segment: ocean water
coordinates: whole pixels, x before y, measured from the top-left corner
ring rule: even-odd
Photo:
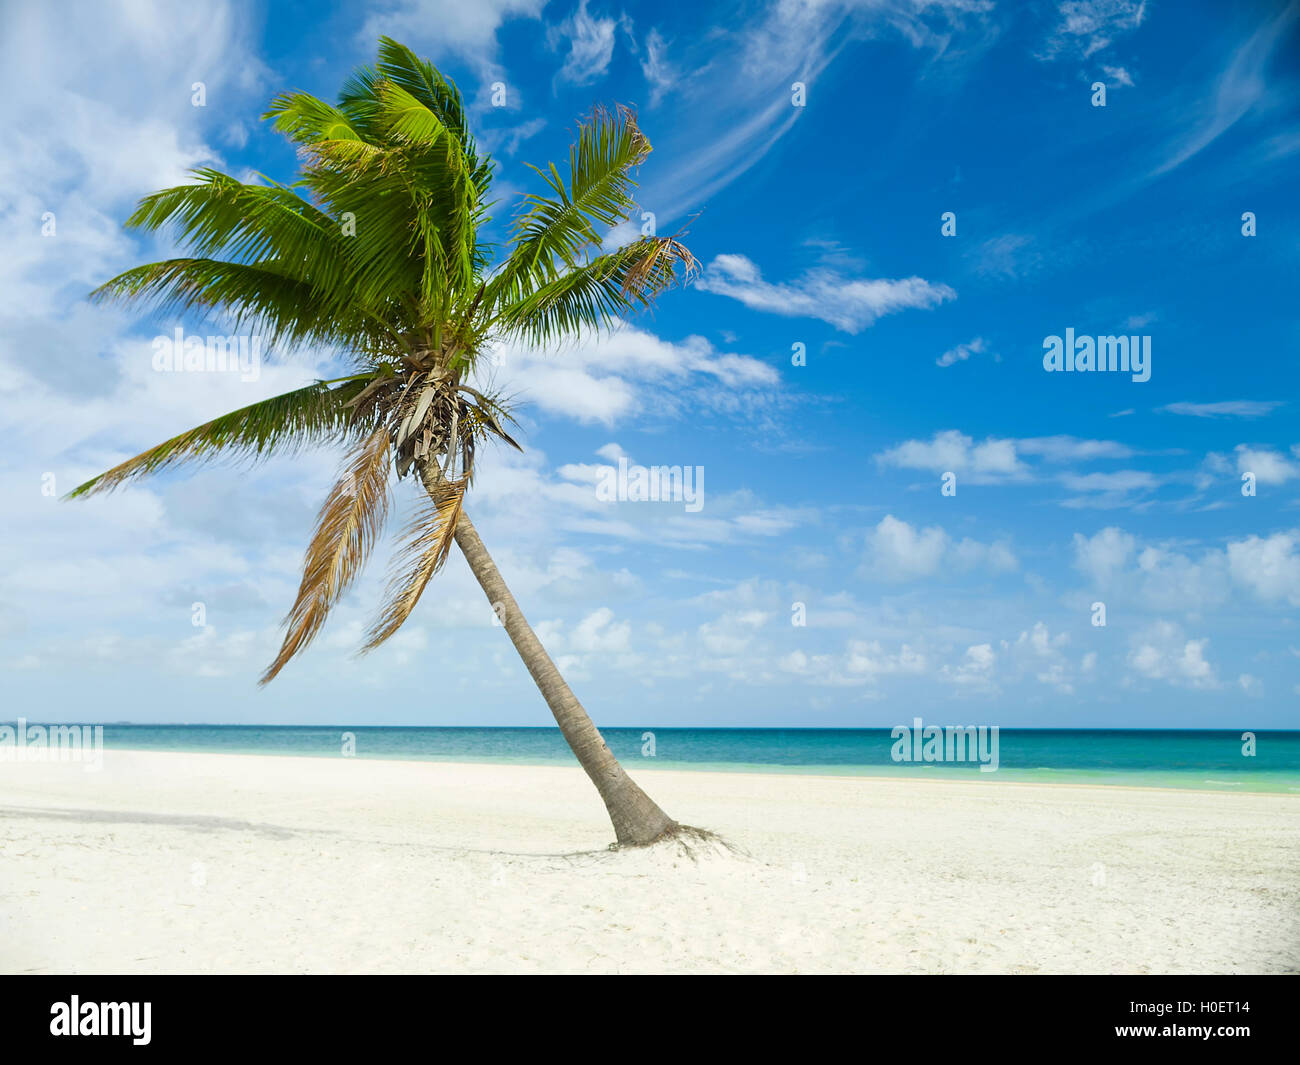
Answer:
[[[1255,731],[1255,756],[1244,756],[1241,730],[1064,730],[1002,729],[998,735],[998,771],[981,773],[978,762],[895,762],[890,756],[896,742],[888,729],[812,729],[608,728],[601,730],[615,755],[634,773],[658,768],[912,777],[952,776],[972,780],[1001,780],[1300,793],[1300,731]],[[357,758],[536,764],[575,764],[557,728],[298,726],[105,725],[105,750],[126,749],[340,757],[345,731],[354,735]]]

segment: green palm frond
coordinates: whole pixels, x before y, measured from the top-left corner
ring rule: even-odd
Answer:
[[[190,310],[222,310],[238,328],[250,328],[263,338],[268,347],[306,343],[361,347],[382,347],[392,342],[391,330],[358,304],[332,305],[320,297],[310,282],[297,276],[298,263],[270,260],[253,264],[198,257],[172,259],[131,268],[104,283],[89,295],[96,302],[136,302],[162,314]]]
[[[579,127],[577,139],[571,149],[568,181],[563,180],[553,163],[545,170],[533,167],[549,187],[551,196],[528,195],[528,208],[515,222],[510,256],[490,285],[489,306],[516,302],[582,264],[588,253],[602,242],[597,226],[611,228],[628,219],[635,205],[631,195],[637,184],[631,175],[651,151],[651,145],[638,126],[634,113],[620,106],[613,114],[598,108],[590,120]]]
[[[388,81],[428,108],[458,145],[468,171],[478,188],[480,198],[488,192],[495,164],[488,158],[480,156],[469,128],[463,100],[454,82],[446,78],[428,61],[420,59],[411,49],[388,37],[381,37],[379,44],[379,61],[371,76]],[[362,81],[354,79],[344,90],[342,106],[347,107],[357,98],[348,91],[360,86]]]
[[[357,416],[352,403],[367,387],[372,378],[361,376],[338,383],[322,381],[230,412],[172,438],[83,483],[65,497],[69,499],[108,492],[125,483],[183,463],[198,462],[220,457],[255,461],[276,454],[290,454],[305,447],[338,440],[365,431],[371,419]]]
[[[294,266],[294,276],[309,283],[320,298],[341,305],[348,295],[343,289],[347,263],[347,242],[335,220],[286,186],[245,184],[215,169],[203,168],[193,171],[198,183],[166,189],[145,197],[125,224],[129,227],[154,231],[166,227],[197,256],[209,258],[217,256],[246,264],[277,260]]]
[[[375,148],[374,142],[366,136],[364,126],[359,128],[345,111],[303,91],[293,91],[279,94],[275,97],[262,117],[273,122],[274,127],[297,144],[310,149],[321,143],[350,142],[363,148]],[[365,158],[369,154],[361,150],[357,158]]]
[[[697,267],[696,260],[680,241],[666,237],[645,237],[572,269],[499,310],[496,324],[501,331],[540,346],[551,344],[568,335],[609,328],[651,305],[659,293],[677,281],[689,277]]]

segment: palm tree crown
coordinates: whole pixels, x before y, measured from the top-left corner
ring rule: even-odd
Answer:
[[[77,487],[70,496],[89,496],[177,464],[221,456],[255,459],[318,443],[343,443],[348,450],[338,479],[321,508],[280,652],[261,677],[265,684],[320,631],[330,610],[358,574],[383,530],[393,483],[416,468],[429,499],[408,528],[383,605],[366,638],[365,650],[379,645],[402,625],[451,550],[479,443],[493,437],[518,448],[506,428],[513,420],[501,397],[473,388],[475,363],[489,346],[511,339],[541,346],[585,330],[606,328],[650,304],[661,291],[696,268],[690,252],[674,237],[644,236],[614,250],[604,251],[600,234],[630,217],[635,170],[652,150],[630,109],[599,110],[579,126],[566,177],[552,164],[537,171],[546,192],[527,196],[501,250],[482,240],[495,164],[475,146],[457,87],[404,45],[383,37],[376,66],[359,69],[345,84],[336,106],[300,90],[277,96],[265,116],[299,148],[302,177],[292,185],[244,183],[214,169],[197,169],[195,182],[144,197],[126,225],[145,230],[171,229],[191,255],[133,267],[94,290],[93,299],[143,302],[159,312],[220,311],[273,347],[316,344],[343,352],[352,372],[236,410],[174,437]]]

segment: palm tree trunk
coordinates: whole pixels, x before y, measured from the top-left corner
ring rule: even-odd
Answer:
[[[568,744],[603,799],[620,845],[644,845],[659,839],[679,826],[633,781],[613,755],[593,722],[560,673],[524,616],[468,516],[462,512],[454,536],[471,569],[542,694]],[[435,463],[420,463],[425,487],[432,495],[441,476]]]

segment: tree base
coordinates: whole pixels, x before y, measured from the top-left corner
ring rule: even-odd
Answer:
[[[675,843],[684,855],[696,861],[699,854],[724,849],[734,854],[744,854],[721,836],[711,831],[673,822],[657,836],[645,842],[631,843],[611,843],[608,849],[614,851],[641,850],[666,844]]]

